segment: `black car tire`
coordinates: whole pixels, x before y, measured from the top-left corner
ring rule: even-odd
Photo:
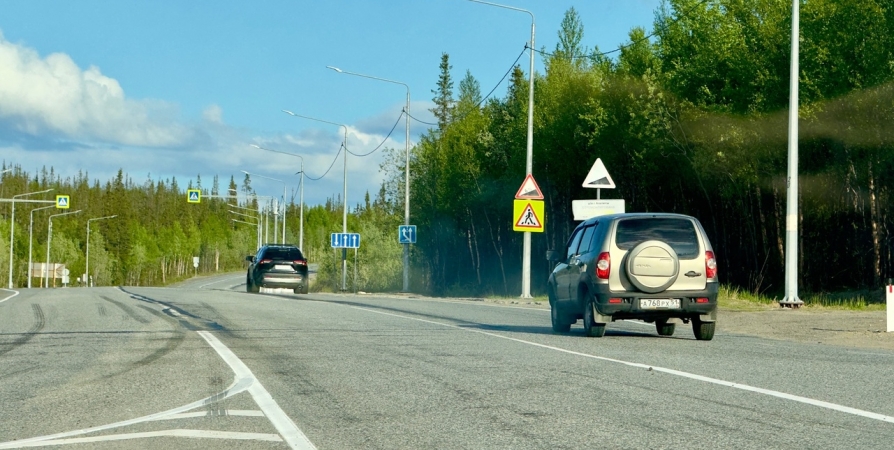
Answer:
[[[294,288],[293,291],[296,294],[306,294],[308,293],[307,288]]]
[[[552,330],[557,333],[569,333],[571,324],[567,317],[567,314],[553,301],[550,302],[551,310],[551,316]]]
[[[714,335],[716,322],[704,322],[696,318],[697,319],[692,320],[692,326],[694,334],[697,340],[701,340],[708,341],[712,340]]]
[[[260,286],[256,285],[249,280],[247,283],[247,291],[251,293],[259,293],[260,291]]]
[[[641,243],[632,248],[626,256],[626,263],[623,264],[626,276],[634,286],[642,292],[651,293],[657,293],[662,292],[674,284],[679,274],[679,260],[675,251],[666,243],[656,240],[649,240]],[[649,262],[654,259],[671,260],[673,265],[672,273],[660,276],[652,275],[637,275],[637,268],[641,263],[650,266]],[[643,258],[643,262],[638,261]]]
[[[595,304],[591,296],[587,301],[587,305],[585,309],[583,318],[585,334],[588,337],[603,337],[606,329],[606,324],[602,323],[596,323],[594,319],[595,315],[594,311],[595,307]]]
[[[659,336],[673,336],[675,329],[675,323],[671,322],[670,323],[665,319],[660,319],[655,322],[657,332]]]
[[[246,292],[251,293],[252,291],[252,286],[250,278],[249,279],[247,276],[245,286],[246,284]]]

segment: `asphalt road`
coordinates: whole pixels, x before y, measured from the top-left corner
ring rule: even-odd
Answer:
[[[81,449],[160,448],[478,449],[675,448],[835,448],[886,449],[894,447],[894,352],[793,343],[718,332],[712,342],[695,341],[689,327],[679,327],[674,337],[658,337],[653,327],[631,321],[611,324],[604,338],[584,338],[579,323],[568,336],[551,333],[548,311],[473,301],[343,294],[245,294],[242,274],[195,280],[175,288],[126,287],[0,290],[0,449],[42,447]]]

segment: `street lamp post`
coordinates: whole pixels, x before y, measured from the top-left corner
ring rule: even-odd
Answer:
[[[49,216],[48,223],[48,229],[47,250],[45,272],[45,288],[49,288],[49,274],[50,252],[51,248],[52,228],[52,220],[54,217],[67,215],[80,213],[81,209],[76,211],[61,213]]]
[[[9,272],[8,288],[13,289],[13,267],[14,263],[13,259],[14,253],[14,235],[15,213],[15,208],[16,198],[33,195],[49,192],[53,190],[52,188],[40,191],[20,194],[12,196],[10,227],[10,249]]]
[[[347,234],[347,189],[346,185],[347,179],[347,156],[348,150],[346,146],[347,132],[348,130],[347,125],[311,117],[300,115],[288,110],[284,110],[282,111],[292,116],[320,122],[338,126],[344,129],[343,147],[344,151],[343,198],[343,233]],[[346,274],[347,248],[342,248],[342,274],[343,276],[342,291],[346,291]]]
[[[285,245],[286,241],[285,237],[286,233],[286,196],[287,188],[286,183],[282,180],[266,176],[248,172],[244,170],[241,171],[248,175],[266,179],[283,183],[284,188],[283,193],[283,210],[282,221],[283,225],[282,234],[282,243]],[[274,241],[276,238],[277,231],[276,228],[276,221],[274,220],[275,227],[274,234]],[[274,205],[275,208],[275,202]]]
[[[301,155],[275,150],[259,146],[255,144],[251,144],[251,146],[262,150],[294,156],[301,159],[300,174],[301,175],[299,183],[299,200],[300,204],[299,209],[299,247],[302,251],[304,250],[303,241],[304,232],[303,231],[303,208],[304,200],[303,202],[304,194],[304,160]]]
[[[29,249],[28,272],[27,286],[29,289],[32,287],[31,274],[32,261],[33,235],[33,213],[36,211],[52,208],[55,208],[55,205],[48,205],[50,206],[41,207],[32,209],[30,213],[29,232]]]
[[[401,82],[383,78],[346,71],[336,67],[328,66],[327,67],[337,72],[371,79],[401,85],[405,87],[407,92],[406,98],[405,115],[406,125],[405,148],[405,155],[406,159],[405,168],[405,225],[410,225],[410,156],[409,152],[410,130],[410,90],[408,85]],[[409,292],[409,243],[403,244],[403,292]]]
[[[86,280],[84,280],[86,287],[91,287],[90,278],[91,278],[89,270],[89,256],[90,222],[95,221],[114,218],[118,215],[111,215],[113,216],[108,216],[96,218],[92,218],[87,220],[87,239],[86,246],[85,269],[85,274]]]
[[[533,119],[534,97],[534,60],[535,38],[535,19],[532,12],[524,9],[478,0],[468,0],[470,1],[483,4],[527,13],[531,16],[530,62],[529,77],[529,94],[528,115],[526,169],[526,175],[532,175],[533,147]],[[523,232],[523,253],[522,298],[531,298],[530,288],[531,278],[531,232]]]

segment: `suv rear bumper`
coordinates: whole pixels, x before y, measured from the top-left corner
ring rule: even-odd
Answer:
[[[297,288],[304,288],[307,284],[307,277],[303,274],[278,274],[269,272],[263,274],[258,281],[257,285],[262,287],[279,288],[288,288],[292,289]]]
[[[715,282],[706,284],[706,289],[695,291],[666,291],[662,293],[655,294],[624,292],[611,292],[606,284],[594,286],[595,305],[598,314],[605,316],[611,316],[612,320],[627,319],[638,319],[650,321],[655,319],[700,317],[702,321],[716,321],[717,297],[720,285]],[[640,299],[680,299],[680,308],[644,309],[640,307]],[[708,302],[698,303],[698,298],[707,298]],[[619,303],[610,303],[610,299],[621,299]]]

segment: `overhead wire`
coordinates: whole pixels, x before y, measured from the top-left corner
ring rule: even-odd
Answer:
[[[374,149],[367,153],[363,154],[357,154],[352,152],[345,147],[346,151],[353,156],[362,157],[368,156],[373,153],[379,150],[385,143],[390,137],[396,128],[404,114],[406,114],[406,110],[402,110],[401,114],[398,117],[393,127],[385,137],[381,143],[377,145]]]

